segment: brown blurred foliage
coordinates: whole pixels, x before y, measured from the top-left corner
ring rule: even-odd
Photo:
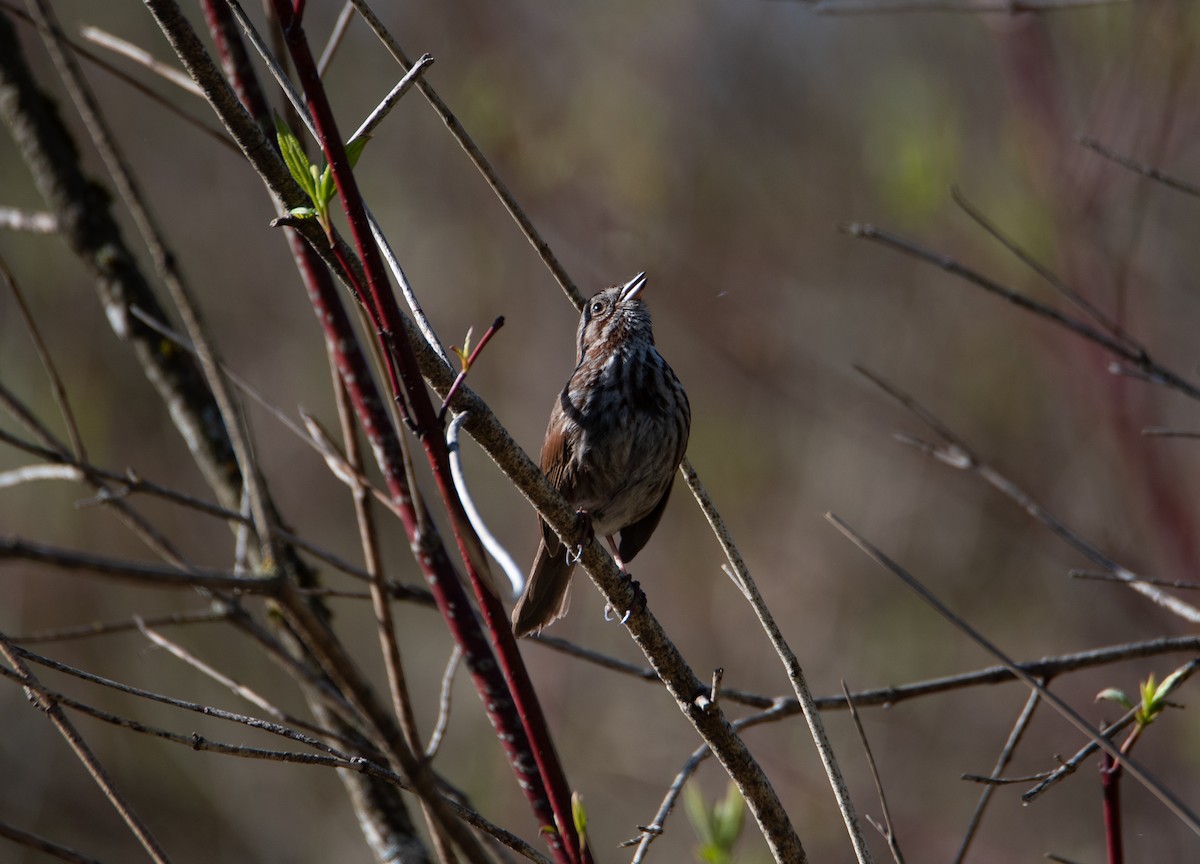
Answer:
[[[831,16],[794,2],[558,4],[456,0],[379,9],[407,50],[436,57],[429,75],[585,292],[647,269],[659,345],[689,389],[694,417],[690,451],[816,691],[898,684],[992,663],[847,544],[820,516],[834,510],[925,581],[957,611],[1021,660],[1188,630],[1125,588],[1066,577],[1085,562],[1005,499],[890,440],[893,429],[921,430],[851,369],[861,363],[905,387],[1076,530],[1140,573],[1172,579],[1197,574],[1196,442],[1142,438],[1144,425],[1193,426],[1194,405],[1150,384],[1110,375],[1103,353],[930,267],[837,232],[848,219],[888,225],[1044,300],[1059,299],[951,203],[950,185],[1185,375],[1195,364],[1200,202],[1137,177],[1077,145],[1081,133],[1182,177],[1200,178],[1196,55],[1200,8],[1188,2],[1105,5],[1037,16],[918,14]],[[550,402],[571,368],[575,313],[428,105],[410,94],[379,130],[356,171],[442,339],[455,345],[502,313],[507,321],[470,381],[529,452],[539,447]],[[88,72],[192,283],[228,364],[292,415],[301,406],[337,427],[321,338],[258,178],[231,154],[100,71]],[[81,727],[178,862],[367,860],[369,855],[332,773],[200,754],[81,721]],[[104,321],[90,281],[56,238],[5,233],[0,244],[64,375],[92,460],[204,496],[205,488],[154,393]],[[660,689],[524,644],[572,784],[583,793],[600,859],[649,819],[696,739]],[[979,791],[957,775],[988,771],[1027,695],[1014,683],[863,712],[908,860],[948,860]],[[633,566],[655,612],[701,676],[721,665],[727,685],[773,694],[789,691],[782,670],[721,567],[722,555],[685,488],[678,487],[661,529]],[[53,731],[15,686],[0,687],[0,817],[111,861],[136,859],[134,843]],[[1054,851],[1084,862],[1102,856],[1098,787],[1090,767],[1025,809],[1016,787],[999,790],[969,861],[1007,863]],[[0,629],[8,633],[199,606],[198,596],[161,594],[10,563],[0,569]],[[354,560],[359,552],[350,502],[319,458],[264,412],[251,409],[258,451],[274,495],[297,532]],[[806,729],[796,719],[747,733],[815,861],[850,861],[850,850]],[[491,818],[534,840],[537,834],[469,683],[461,679],[439,767]],[[102,508],[75,506],[85,492],[59,482],[0,490],[0,531],[112,555],[145,555]],[[153,690],[238,709],[231,696],[133,635],[57,644],[53,656]],[[399,77],[389,57],[356,22],[327,77],[344,130],[352,129]],[[423,730],[430,730],[449,642],[435,613],[401,609],[400,634]],[[1200,749],[1191,712],[1172,712],[1139,744],[1142,761],[1188,801],[1199,800]],[[534,513],[471,444],[467,464],[478,506],[521,563],[535,550]],[[1126,785],[1128,848],[1135,861],[1192,859],[1200,842],[1145,791]],[[173,635],[229,673],[299,711],[298,695],[252,647],[197,627]],[[0,296],[0,376],[46,417],[57,416],[25,332],[7,295]],[[639,663],[642,659],[580,573],[570,615],[550,632]],[[55,2],[67,30],[94,23],[173,60],[139,3]],[[147,501],[147,512],[200,563],[228,566],[233,544],[225,525]],[[1055,687],[1095,721],[1116,716],[1091,696],[1175,668],[1172,657],[1070,675]],[[1044,771],[1080,746],[1080,735],[1042,710],[1010,773]],[[826,718],[860,812],[879,812],[848,716]],[[43,207],[7,135],[0,140],[0,205]],[[380,667],[368,606],[333,601],[340,630],[360,633],[360,662]],[[679,812],[650,860],[685,861],[696,840]],[[185,732],[231,733],[154,705],[139,715]],[[389,573],[419,580],[399,528],[390,533]],[[312,0],[306,30],[325,34],[341,3]],[[153,80],[151,86],[211,125],[204,103]],[[29,28],[25,46],[48,84],[56,78]],[[699,778],[709,798],[725,789],[718,767],[707,764]],[[760,839],[746,836],[742,861],[767,860]],[[22,454],[0,448],[0,471],[26,463]],[[10,845],[0,860],[44,860]]]

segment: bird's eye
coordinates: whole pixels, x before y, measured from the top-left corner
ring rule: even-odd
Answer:
[[[592,304],[591,309],[592,314],[596,314],[602,311],[604,307],[604,303],[597,301]]]

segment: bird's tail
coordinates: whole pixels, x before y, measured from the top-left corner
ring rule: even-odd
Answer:
[[[518,638],[536,632],[566,614],[569,599],[568,590],[575,563],[568,563],[567,552],[561,543],[556,543],[557,550],[550,550],[544,539],[539,542],[538,552],[524,590],[513,611],[512,617],[513,631]]]

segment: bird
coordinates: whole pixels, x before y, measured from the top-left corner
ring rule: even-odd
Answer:
[[[686,451],[691,421],[690,403],[679,379],[655,346],[649,309],[642,297],[648,281],[644,271],[625,283],[606,288],[590,298],[583,307],[577,331],[576,367],[552,407],[539,464],[548,480],[578,512],[582,533],[590,531],[605,538],[622,572],[653,534],[665,510],[676,471]],[[567,549],[553,530],[539,516],[540,540],[536,557],[512,616],[513,632],[519,637],[537,632],[567,612],[569,582],[580,551]]]

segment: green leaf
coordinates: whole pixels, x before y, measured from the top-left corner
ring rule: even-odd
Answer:
[[[316,210],[310,207],[297,207],[289,210],[289,215],[299,219],[307,219],[316,217],[318,215]]]
[[[336,189],[332,173],[331,166],[326,165],[317,182],[317,195],[322,207],[326,207],[335,195]]]
[[[581,851],[587,847],[587,816],[582,797],[578,792],[573,792],[571,801],[572,813],[572,817],[578,837],[579,837]]]
[[[1096,701],[1106,700],[1115,702],[1127,709],[1132,709],[1134,705],[1124,692],[1117,688],[1107,688],[1095,696]]]
[[[692,825],[704,846],[714,846],[714,837],[708,809],[699,792],[695,787],[688,785],[684,791],[684,798],[685,810]]]
[[[371,136],[363,136],[347,143],[345,148],[348,160],[351,168],[355,167],[367,144]]]
[[[315,200],[315,188],[310,171],[312,166],[299,141],[280,117],[276,114],[275,121],[278,143],[282,157],[292,177],[310,197]]]
[[[744,822],[744,803],[739,790],[735,783],[730,782],[725,798],[717,802],[713,811],[713,819],[717,845],[727,851],[731,850],[741,833]]]
[[[1175,687],[1187,668],[1181,667],[1164,679],[1155,692],[1155,699],[1158,701],[1163,701]]]

